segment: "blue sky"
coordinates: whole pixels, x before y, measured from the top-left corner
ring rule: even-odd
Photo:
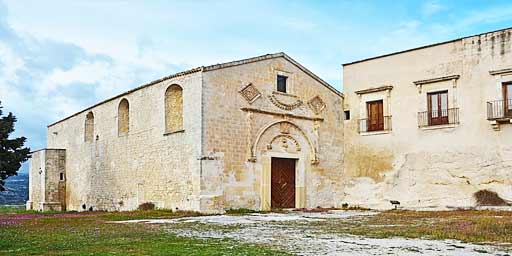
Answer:
[[[342,91],[341,64],[364,58],[512,26],[512,1],[274,1],[210,0],[200,1],[166,1],[92,0],[56,1],[0,0],[0,99],[5,110],[14,112],[19,119],[16,134],[26,136],[31,149],[45,148],[46,125],[104,99],[144,83],[188,68],[283,51]]]

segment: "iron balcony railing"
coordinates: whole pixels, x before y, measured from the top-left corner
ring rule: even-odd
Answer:
[[[391,116],[385,116],[374,119],[359,119],[359,130],[358,128],[359,133],[369,132],[382,131],[391,131],[392,125],[390,124],[392,124],[391,120],[392,120]]]
[[[418,127],[424,127],[440,125],[457,124],[459,123],[459,108],[450,108],[448,109],[441,109],[433,111],[418,112]]]
[[[508,118],[512,118],[512,100],[497,100],[495,101],[491,101],[487,102],[487,119],[490,120],[503,119]]]

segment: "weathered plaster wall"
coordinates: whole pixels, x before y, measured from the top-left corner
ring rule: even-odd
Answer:
[[[269,199],[270,157],[288,157],[298,159],[297,195],[296,202],[298,207],[329,207],[339,205],[343,187],[342,158],[343,154],[342,98],[308,75],[292,63],[282,57],[204,72],[204,143],[203,155],[212,156],[210,161],[216,161],[214,171],[221,176],[213,182],[224,189],[210,194],[211,202],[225,209],[236,208],[267,209],[270,205]],[[283,74],[289,77],[287,82],[289,90],[287,94],[276,92],[276,74]],[[317,95],[327,106],[316,115],[307,103]],[[248,89],[246,99],[240,91],[244,89]],[[251,89],[245,87],[250,84]]]
[[[345,121],[345,172],[347,176],[344,201],[369,207],[390,208],[389,200],[398,200],[406,207],[474,206],[473,193],[481,189],[491,189],[504,198],[512,201],[512,147],[507,142],[512,140],[512,124],[501,125],[499,131],[495,131],[487,118],[486,101],[501,100],[501,81],[512,81],[512,73],[492,75],[488,71],[512,67],[511,48],[511,30],[507,30],[473,37],[344,66],[343,74],[345,99],[344,108],[351,110],[351,120]],[[426,93],[439,90],[448,90],[448,108],[459,108],[460,124],[434,129],[418,128],[418,112],[427,110]],[[364,106],[366,98],[380,98],[390,101],[385,106],[385,114],[392,115],[392,131],[388,133],[358,134],[358,119],[366,117]],[[423,84],[420,89],[412,82],[421,80],[437,78],[451,75],[460,75],[458,79]],[[393,86],[388,96],[381,91],[358,96],[355,91],[389,85]]]
[[[48,148],[65,148],[67,153],[66,170],[67,202],[68,210],[82,210],[91,207],[95,210],[129,210],[137,208],[140,203],[153,202],[159,208],[199,210],[199,202],[198,198],[200,186],[199,179],[201,143],[201,71],[183,76],[174,77],[103,103],[91,109],[94,115],[94,141],[85,142],[84,133],[86,116],[89,110],[48,127]],[[167,89],[172,84],[179,84],[183,89],[183,131],[166,134],[164,97]],[[129,101],[129,132],[125,134],[118,134],[118,105],[123,98]]]

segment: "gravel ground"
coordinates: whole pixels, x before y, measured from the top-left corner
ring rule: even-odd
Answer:
[[[367,211],[331,211],[324,213],[314,213],[294,212],[282,214],[273,213],[267,214],[255,214],[236,216],[222,215],[193,217],[174,219],[139,220],[121,221],[127,223],[141,222],[151,224],[165,225],[165,229],[169,232],[180,236],[206,238],[227,238],[246,243],[269,245],[299,255],[503,255],[511,255],[504,248],[471,244],[453,240],[434,240],[395,238],[378,239],[319,230],[315,222],[330,221],[339,222],[353,221],[379,213]]]

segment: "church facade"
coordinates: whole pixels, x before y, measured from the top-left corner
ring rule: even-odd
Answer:
[[[190,210],[215,213],[232,208],[243,208],[269,210],[273,207],[286,208],[337,207],[342,195],[343,131],[342,103],[343,95],[304,67],[282,52],[228,63],[197,68],[160,79],[105,101],[48,126],[48,148],[32,153],[30,172],[30,193],[26,208],[44,210],[133,210],[143,203],[150,202],[161,208],[177,210]]]

